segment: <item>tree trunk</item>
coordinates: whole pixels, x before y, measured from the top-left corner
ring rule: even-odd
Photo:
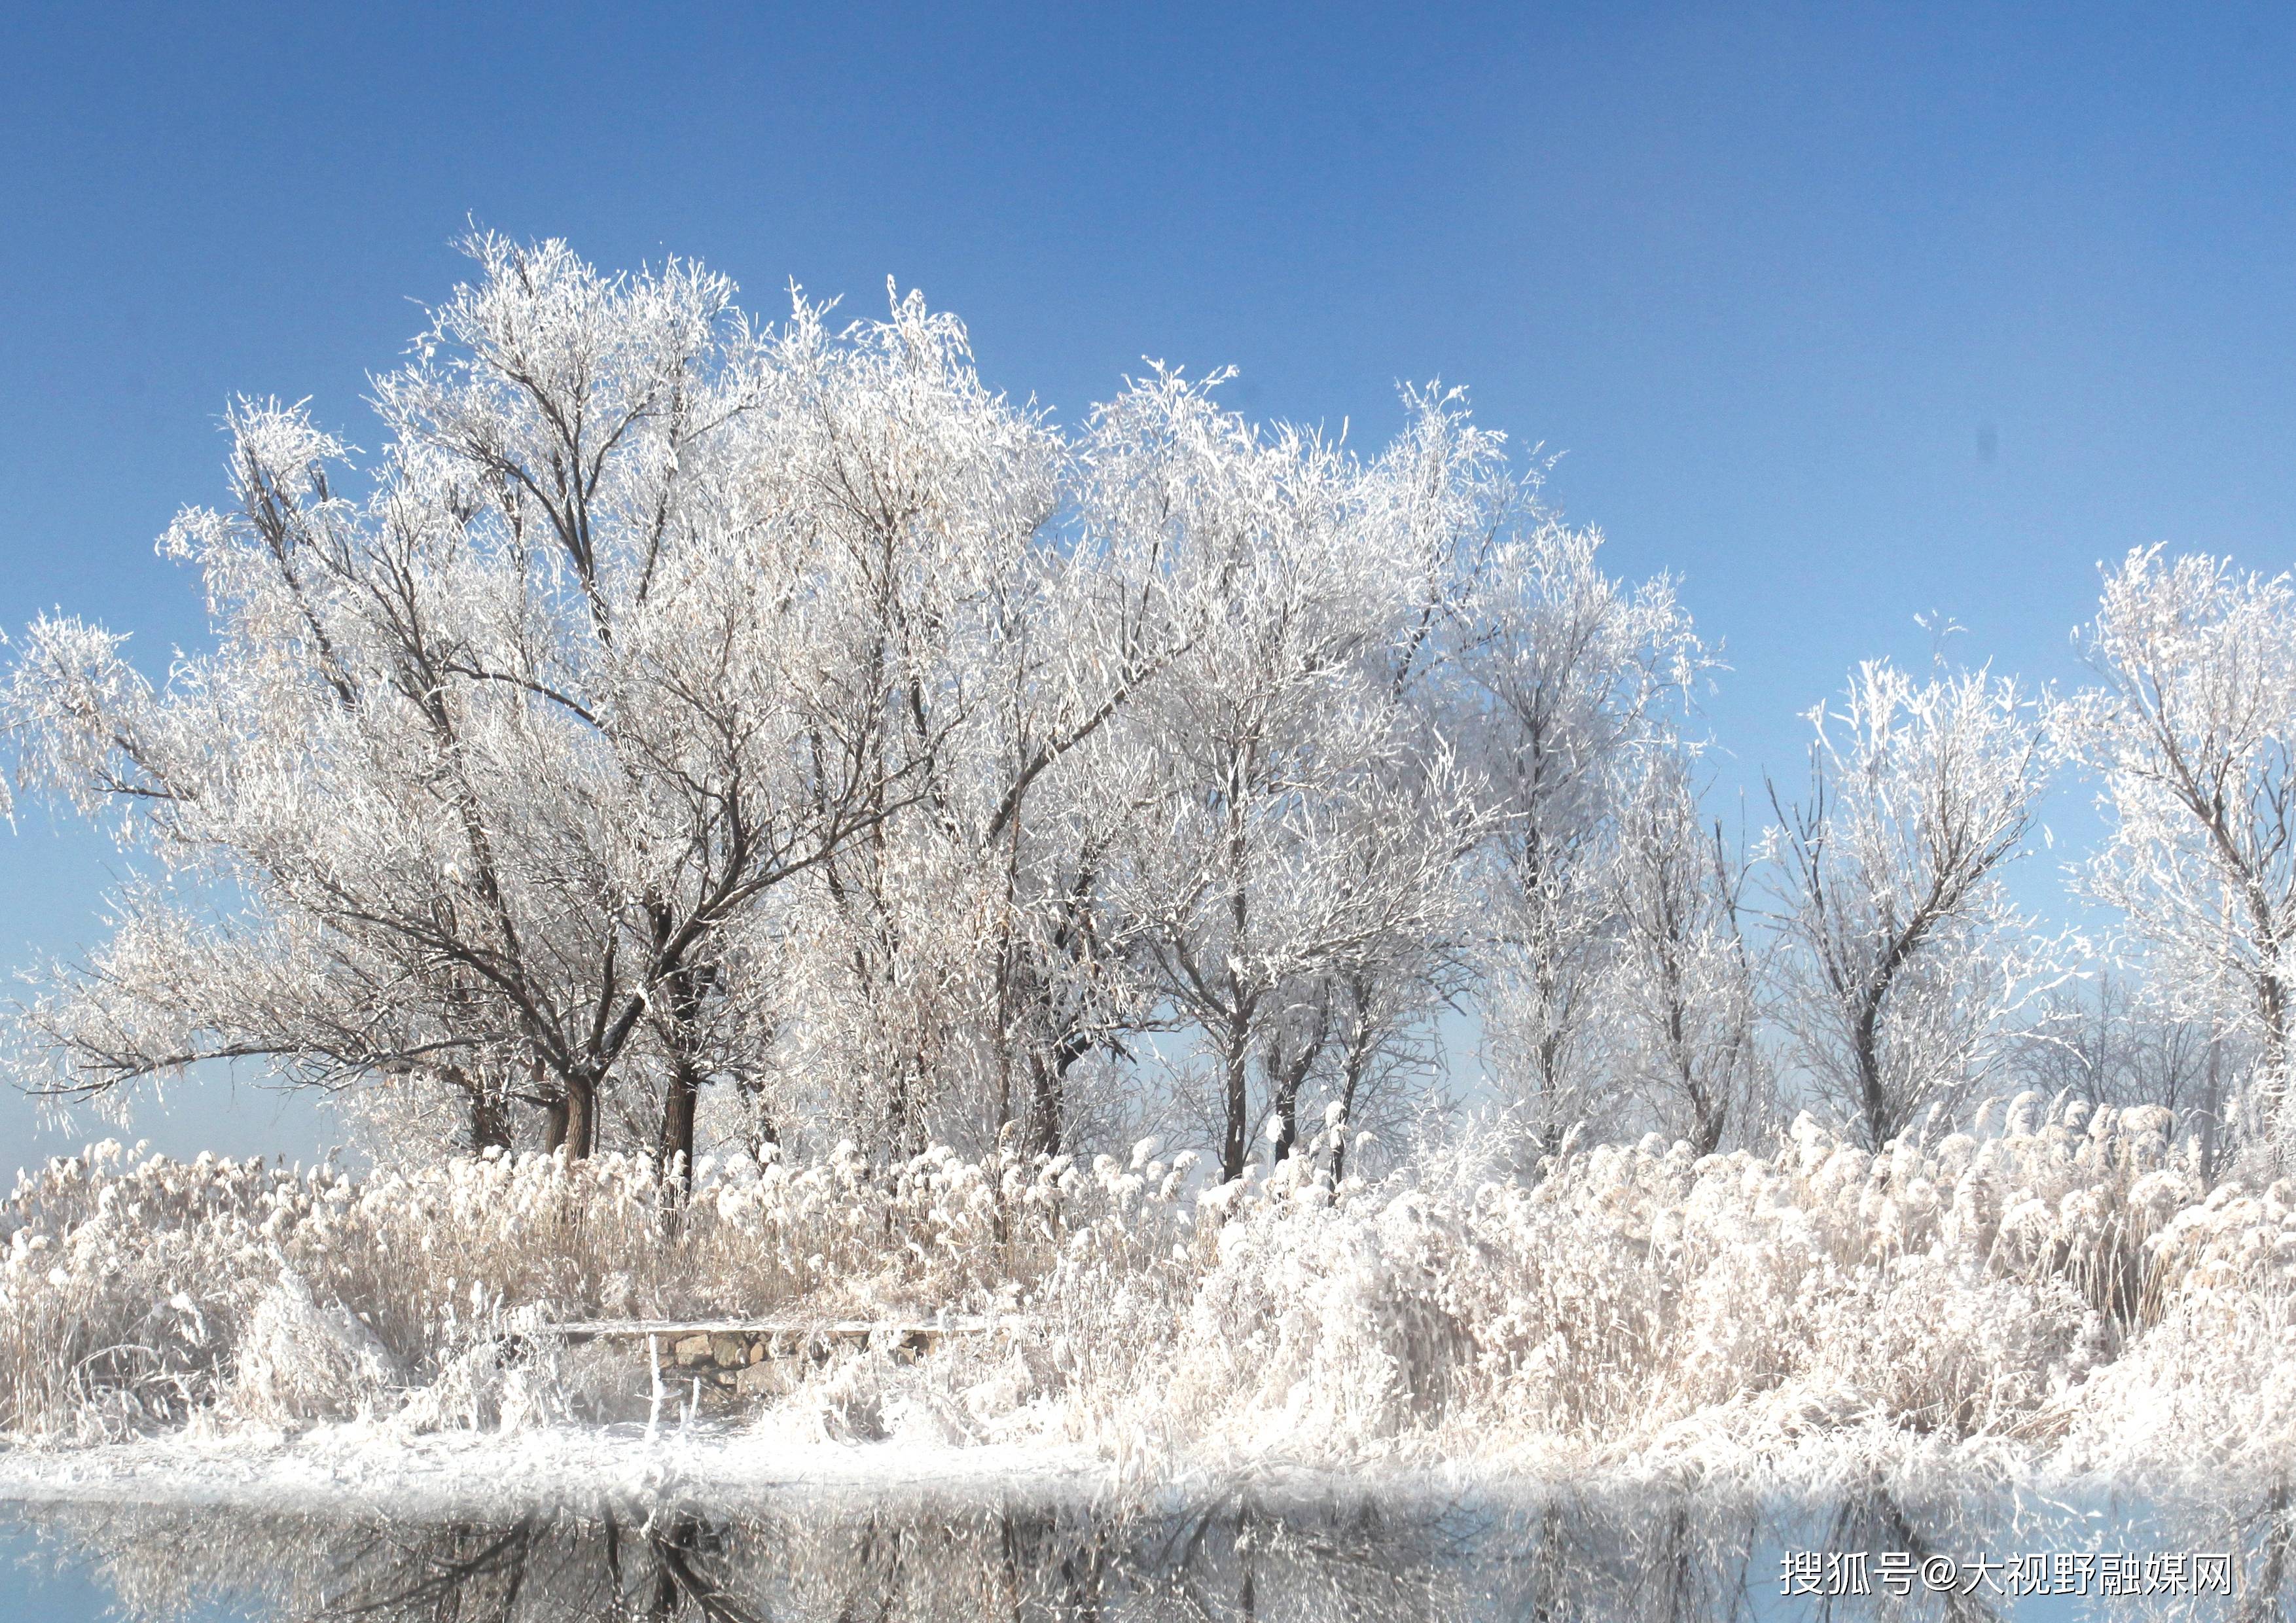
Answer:
[[[1241,1177],[1245,1164],[1247,1127],[1249,1049],[1241,1034],[1232,1034],[1225,1061],[1225,1129],[1221,1160],[1223,1182]]]
[[[1702,1096],[1693,1097],[1693,1139],[1692,1147],[1695,1156],[1702,1159],[1718,1152],[1726,1126],[1726,1115]]]
[[[2286,1114],[2289,1108],[2286,995],[2279,975],[2267,968],[2259,978],[2258,988],[2263,1044],[2262,1064],[2276,1117]]]
[[[701,1045],[698,1029],[702,999],[715,983],[715,970],[685,965],[672,971],[666,979],[668,1016],[663,1035],[675,1061],[667,1082],[656,1146],[660,1176],[674,1193],[692,1187],[695,1157],[695,1121],[699,1093],[706,1077],[695,1055]]]
[[[1029,1056],[1032,1096],[1029,1145],[1030,1153],[1059,1154],[1064,1139],[1066,1074],[1095,1045],[1093,1038],[1083,1030],[1071,1029],[1054,1044],[1049,1054],[1034,1048]]]
[[[2200,1137],[2200,1178],[2204,1190],[2214,1189],[2223,1096],[2222,1078],[2222,1038],[2212,1036],[2208,1051],[2204,1099]]]
[[[733,1083],[746,1105],[750,1120],[749,1149],[753,1158],[762,1168],[767,1158],[769,1145],[777,1151],[780,1142],[778,1128],[766,1104],[766,1090],[762,1083],[753,1076],[736,1072]]]
[[[1854,1029],[1855,1055],[1860,1094],[1860,1111],[1868,1141],[1865,1148],[1877,1153],[1885,1147],[1895,1130],[1894,1114],[1882,1081],[1879,1054],[1878,1024],[1882,997],[1878,991],[1865,1000]]]
[[[488,1087],[482,1075],[474,1075],[461,1066],[446,1066],[439,1073],[465,1095],[467,1131],[471,1152],[477,1155],[490,1148],[508,1150],[513,1142],[506,1094]]]
[[[469,1129],[473,1153],[480,1153],[488,1149],[511,1150],[513,1141],[507,1099],[480,1084],[472,1088],[469,1095]]]
[[[1276,1119],[1276,1133],[1272,1145],[1271,1166],[1279,1166],[1292,1152],[1298,1137],[1296,1115],[1300,1085],[1298,1079],[1287,1077],[1279,1083],[1274,1104]]]
[[[1029,1054],[1032,1099],[1028,1148],[1031,1154],[1058,1155],[1061,1149],[1064,1111],[1062,1071],[1049,1056],[1038,1052]]]
[[[666,1182],[681,1190],[692,1187],[695,1152],[695,1121],[701,1078],[691,1062],[680,1061],[672,1070],[667,1086],[658,1149],[661,1175]]]
[[[1342,1087],[1340,1101],[1343,1135],[1332,1152],[1332,1179],[1335,1187],[1343,1180],[1349,1139],[1354,1128],[1354,1111],[1358,1088],[1368,1062],[1368,1051],[1360,1042],[1349,1044],[1344,1066]]]
[[[1709,1093],[1697,1076],[1693,1064],[1685,1057],[1679,1067],[1683,1087],[1692,1109],[1692,1149],[1701,1158],[1717,1152],[1726,1124],[1727,1102],[1725,1097]]]
[[[570,1161],[586,1160],[594,1151],[598,1078],[587,1072],[578,1070],[568,1075],[565,1083],[565,1125],[563,1144]]]
[[[1299,1137],[1298,1104],[1306,1079],[1329,1037],[1332,991],[1327,984],[1322,990],[1313,1027],[1300,1036],[1297,1051],[1277,1060],[1271,1054],[1268,1068],[1274,1089],[1273,1105],[1276,1114],[1276,1135],[1274,1142],[1272,1166],[1279,1165],[1292,1153]]]

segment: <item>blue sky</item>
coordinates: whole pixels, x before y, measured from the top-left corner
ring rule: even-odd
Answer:
[[[987,375],[1072,419],[1147,357],[1242,370],[1230,398],[1249,414],[1340,424],[1369,447],[1397,425],[1398,380],[1467,383],[1483,421],[1562,455],[1548,493],[1572,518],[1603,529],[1621,572],[1669,570],[1733,667],[1708,707],[1723,796],[1801,769],[1804,711],[1864,656],[1925,657],[1915,612],[1941,610],[1970,628],[1958,652],[2048,681],[2079,676],[2066,638],[2092,600],[2097,561],[2159,539],[2277,571],[2292,560],[2292,275],[2296,259],[2296,24],[2284,9],[2224,7],[1299,8],[679,7],[20,9],[0,61],[0,627],[58,603],[127,630],[152,669],[202,633],[194,582],[151,551],[174,508],[220,492],[219,412],[234,391],[312,398],[323,420],[372,445],[363,395],[459,273],[449,242],[468,217],[515,234],[562,234],[608,266],[693,254],[740,279],[751,308],[775,311],[789,280],[873,312],[890,275],[968,321]],[[107,853],[36,815],[0,844],[0,967],[90,940]],[[308,1108],[210,1088],[137,1128],[165,1147],[311,1152],[326,1130]],[[19,1101],[0,1099],[0,1171],[57,1144]],[[2060,821],[2081,824],[2078,786],[2060,795]]]

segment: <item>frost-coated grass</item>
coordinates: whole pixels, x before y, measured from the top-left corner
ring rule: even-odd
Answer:
[[[1267,1176],[1202,1191],[1185,1159],[966,1160],[939,1149],[889,1169],[842,1151],[822,1164],[735,1178],[704,1171],[691,1205],[676,1208],[647,1160],[484,1157],[366,1178],[213,1160],[135,1161],[113,1144],[27,1177],[10,1203],[0,1280],[0,1425],[20,1440],[82,1442],[179,1427],[286,1426],[357,1417],[407,1430],[510,1428],[601,1415],[600,1393],[629,1398],[630,1375],[596,1348],[562,1348],[549,1323],[596,1316],[994,1315],[1002,1327],[904,1364],[883,1346],[789,1369],[753,1424],[840,1439],[1083,1442],[1128,1462],[1257,1455],[1324,1462],[1580,1463],[1748,1472],[1837,1439],[1844,1459],[1876,1448],[2005,1450],[2062,1471],[2111,1475],[2285,1466],[2296,1420],[2296,1206],[2286,1185],[2202,1187],[2158,1109],[2095,1112],[2024,1096],[1977,1129],[1864,1153],[1805,1119],[1771,1152],[1699,1158],[1655,1140],[1566,1152],[1529,1180],[1486,1174],[1426,1154],[1380,1183],[1329,1181],[1323,1140]]]

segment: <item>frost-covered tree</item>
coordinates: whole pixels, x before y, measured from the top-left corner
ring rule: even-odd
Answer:
[[[1472,425],[1462,393],[1432,387],[1404,391],[1410,423],[1366,478],[1365,505],[1394,552],[1404,614],[1376,672],[1392,717],[1416,742],[1385,779],[1389,840],[1421,841],[1431,855],[1448,855],[1452,866],[1396,927],[1349,955],[1326,979],[1329,1037],[1322,1064],[1327,1106],[1350,1130],[1333,1136],[1332,1176],[1345,1170],[1349,1141],[1398,1128],[1444,1060],[1430,1022],[1439,1011],[1457,1008],[1473,988],[1479,950],[1473,853],[1503,826],[1507,806],[1472,750],[1478,689],[1473,668],[1483,625],[1474,611],[1509,527],[1525,516],[1537,484],[1507,466],[1500,436]],[[1286,1109],[1279,1118],[1278,1155],[1300,1129],[1300,1111]],[[1341,881],[1365,886],[1368,873]]]
[[[2022,852],[2046,774],[2044,736],[2033,702],[2015,683],[1981,670],[1918,680],[1879,660],[1859,667],[1840,710],[1815,709],[1809,798],[1787,806],[1775,788],[1779,1013],[1816,1090],[1878,1149],[1929,1107],[1963,1102],[2003,1058],[2010,1017],[2040,987],[2046,961],[2002,885],[2002,869]]]
[[[1135,398],[1136,440],[1166,447],[1153,480],[1135,487],[1165,530],[1207,615],[1154,701],[1137,711],[1126,745],[1152,763],[1150,826],[1119,875],[1119,906],[1157,1003],[1198,1037],[1212,1069],[1224,1176],[1241,1174],[1255,1122],[1268,1119],[1279,1158],[1295,1136],[1303,1094],[1338,1047],[1343,1077],[1359,1086],[1424,1005],[1424,953],[1453,907],[1460,860],[1484,816],[1479,783],[1462,770],[1419,700],[1447,635],[1452,558],[1481,510],[1461,487],[1481,476],[1487,452],[1444,399],[1413,398],[1421,425],[1391,456],[1367,469],[1333,446],[1289,430],[1264,437],[1214,407],[1206,391],[1169,379]]]
[[[1614,892],[1622,810],[1648,751],[1673,747],[1672,719],[1710,661],[1666,578],[1634,588],[1601,568],[1599,535],[1545,520],[1496,546],[1480,573],[1461,642],[1468,685],[1463,729],[1478,767],[1491,782],[1505,818],[1483,853],[1482,888],[1487,906],[1482,1008],[1487,1051],[1502,1087],[1529,1111],[1534,1131],[1547,1140],[1605,1109],[1612,1091],[1604,1070],[1605,1003],[1620,940]]]
[[[2062,704],[2052,721],[2071,757],[2101,779],[2110,838],[2083,871],[2081,887],[2089,898],[2121,911],[2128,936],[2145,951],[2149,974],[2181,1012],[2256,1045],[2266,1076],[2277,1079],[2288,1070],[2292,996],[2296,996],[2296,587],[2285,575],[2267,578],[2208,556],[2166,557],[2158,547],[2134,552],[2105,578],[2096,618],[2086,633],[2086,654],[2103,683]]]
[[[512,1102],[539,1105],[548,1139],[582,1156],[614,1128],[670,1157],[692,1154],[695,1097],[711,1077],[754,1069],[780,1007],[819,966],[784,951],[797,886],[935,790],[939,752],[973,701],[929,627],[982,615],[996,570],[1043,521],[1054,446],[1037,422],[979,388],[956,324],[912,299],[840,335],[801,299],[784,328],[758,332],[733,308],[731,284],[682,262],[639,276],[602,277],[557,242],[530,248],[481,235],[469,244],[482,274],[439,308],[411,365],[375,381],[389,443],[355,496],[347,450],[299,410],[244,404],[232,414],[233,508],[185,512],[162,544],[204,571],[217,646],[153,685],[125,660],[120,637],[64,618],[34,626],[9,676],[4,711],[17,785],[108,816],[151,876],[122,894],[112,937],[80,966],[58,966],[23,1021],[48,1084],[94,1092],[218,1056],[259,1056],[326,1086],[395,1075],[459,1078],[476,1143],[502,1141]]]
[[[904,663],[935,674],[911,683],[901,705],[901,748],[931,750],[918,764],[924,792],[823,866],[824,926],[816,947],[832,995],[812,1025],[799,1073],[844,1078],[840,1119],[866,1138],[912,1152],[928,1137],[995,1136],[1014,1127],[1037,1151],[1057,1151],[1063,1138],[1065,1079],[1077,1062],[1141,1018],[1136,991],[1102,898],[1106,873],[1140,834],[1141,770],[1160,744],[1133,730],[1127,750],[1111,750],[1130,712],[1219,611],[1218,577],[1186,578],[1156,524],[1142,522],[1141,493],[1153,488],[1174,449],[1138,431],[1169,382],[1157,379],[1098,410],[1092,431],[1047,463],[1030,503],[1031,523],[962,564],[976,573],[955,610],[947,569],[908,588],[941,600],[906,606],[887,618],[914,646]]]
[[[561,245],[473,237],[478,275],[439,307],[406,365],[374,381],[382,448],[360,457],[299,408],[243,401],[231,412],[231,503],[183,513],[161,545],[202,572],[215,643],[155,681],[111,632],[57,615],[29,629],[0,688],[12,786],[104,821],[135,859],[108,937],[79,963],[48,965],[17,1021],[11,1062],[31,1086],[111,1097],[212,1059],[249,1059],[353,1097],[370,1121],[414,1144],[644,1149],[670,1168],[728,1139],[766,1159],[791,1134],[906,1154],[934,1140],[1061,1151],[1076,1124],[1146,1113],[1148,1039],[1185,1033],[1209,1070],[1222,1168],[1234,1176],[1263,1125],[1279,1160],[1331,1109],[1360,1125],[1433,1070],[1437,1013],[1476,1001],[1516,1090],[1560,1124],[1594,1096],[1588,1062],[1621,1030],[1620,974],[1634,929],[1707,930],[1714,896],[1674,887],[1658,816],[1630,852],[1620,816],[1705,657],[1667,581],[1630,589],[1597,567],[1598,537],[1551,521],[1455,392],[1406,390],[1406,430],[1375,458],[1295,430],[1258,430],[1214,406],[1211,385],[1158,368],[1070,430],[981,385],[961,325],[912,296],[843,329],[800,297],[781,326],[752,325],[725,280],[687,264],[603,276]],[[1720,1017],[1653,951],[1681,1031]],[[1704,1091],[1722,1063],[1702,1034],[1668,1062]],[[1658,914],[1618,906],[1630,873]]]
[[[1682,750],[1652,749],[1620,813],[1611,896],[1620,935],[1609,988],[1621,1084],[1648,1102],[1661,1126],[1702,1155],[1715,1152],[1733,1129],[1743,1135],[1760,1107],[1766,1069],[1758,1040],[1758,971],[1753,946],[1741,926],[1748,867],[1702,812],[1690,755]]]

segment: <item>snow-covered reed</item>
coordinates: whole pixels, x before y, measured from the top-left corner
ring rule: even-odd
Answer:
[[[1076,1232],[1088,1236],[1095,1255],[1131,1266],[1120,1212],[1139,1180],[1082,1176],[1067,1158],[968,1162],[938,1148],[890,1169],[870,1167],[848,1146],[800,1171],[775,1164],[743,1182],[715,1181],[706,1162],[691,1203],[674,1202],[652,1160],[609,1155],[581,1162],[495,1152],[358,1180],[336,1168],[292,1169],[253,1160],[139,1159],[111,1142],[23,1177],[0,1216],[0,1427],[20,1435],[108,1435],[183,1419],[205,1407],[306,1419],[383,1400],[390,1387],[434,1377],[477,1339],[515,1333],[512,1319],[758,1315],[796,1310],[824,1316],[996,1307],[1045,1272]],[[283,1337],[308,1347],[302,1364],[332,1370],[308,1400],[258,1388],[289,1368]]]
[[[844,1152],[818,1165],[727,1178],[705,1166],[690,1205],[668,1202],[651,1163],[488,1156],[366,1178],[225,1161],[134,1160],[111,1145],[26,1178],[9,1204],[0,1277],[0,1424],[20,1439],[86,1439],[179,1424],[285,1423],[360,1415],[419,1427],[509,1425],[584,1412],[546,1322],[598,1316],[994,1316],[1001,1327],[904,1362],[885,1346],[791,1368],[761,1421],[859,1439],[921,1432],[941,1443],[1057,1437],[1128,1459],[1268,1455],[1314,1462],[1450,1460],[1755,1471],[1825,1451],[1995,1449],[2083,1474],[2286,1464],[2296,1443],[2296,1201],[2286,1185],[2204,1187],[2161,1110],[2096,1111],[2025,1095],[1963,1132],[1916,1131],[1874,1156],[1803,1119],[1769,1152],[1702,1157],[1658,1141],[1569,1150],[1522,1177],[1427,1153],[1378,1183],[1329,1178],[1329,1134],[1268,1174],[1205,1190],[1185,1160],[962,1159],[943,1150],[886,1168]]]

